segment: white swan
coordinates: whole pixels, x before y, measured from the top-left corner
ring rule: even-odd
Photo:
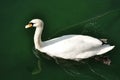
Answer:
[[[25,28],[36,27],[35,33],[34,36],[34,42],[35,48],[39,50],[41,52],[43,52],[52,57],[57,57],[65,59],[69,59],[78,61],[82,59],[88,58],[96,55],[100,55],[105,53],[113,49],[116,46],[111,46],[108,44],[102,44],[104,43],[100,40],[89,36],[83,35],[66,35],[52,39],[46,41],[42,41],[41,38],[43,27],[43,21],[39,19],[34,19],[30,21],[28,25],[25,26]]]

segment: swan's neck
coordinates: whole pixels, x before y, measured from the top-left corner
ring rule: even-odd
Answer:
[[[39,50],[41,48],[42,44],[41,36],[42,34],[42,27],[40,25],[38,28],[37,26],[35,31],[34,38],[34,42],[35,48]]]

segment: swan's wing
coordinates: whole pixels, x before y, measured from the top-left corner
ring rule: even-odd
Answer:
[[[42,46],[44,47],[58,43],[68,39],[74,38],[73,37],[78,35],[66,35],[64,36],[63,36],[55,38],[45,41],[44,41]]]
[[[88,43],[92,43],[96,45],[98,44],[102,44],[102,42],[98,39],[94,38],[90,36],[78,35],[65,35],[65,36],[54,38],[43,42],[43,46],[45,46],[43,47],[51,45],[61,42],[68,41],[68,40],[71,41],[75,40],[74,43],[76,41],[81,42],[82,41]],[[70,44],[69,42],[67,43]]]
[[[65,55],[67,56],[72,55],[76,55],[84,52],[96,47],[100,46],[102,43],[101,41],[95,38],[89,36],[77,35],[67,35],[65,36],[64,36],[56,38],[43,42],[41,51],[44,52],[45,52],[51,55],[52,56],[57,56],[55,55],[61,56],[65,56]]]

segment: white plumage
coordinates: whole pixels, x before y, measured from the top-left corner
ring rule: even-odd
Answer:
[[[34,40],[35,48],[39,50],[41,52],[43,52],[52,57],[57,57],[65,59],[69,59],[78,61],[82,59],[88,58],[96,55],[100,55],[105,53],[113,49],[116,46],[111,46],[108,44],[102,44],[102,41],[98,39],[88,36],[84,35],[66,35],[52,39],[46,41],[42,41],[41,38],[43,27],[43,21],[39,19],[33,19],[33,21],[32,19],[28,25],[26,25],[26,28],[33,27],[31,26],[36,27],[36,30],[34,36]]]

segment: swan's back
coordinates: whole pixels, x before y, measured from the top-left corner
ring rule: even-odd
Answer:
[[[74,43],[81,41],[79,42],[82,42],[92,43],[96,45],[98,44],[99,45],[103,43],[98,39],[88,36],[83,35],[85,36],[81,35],[65,35],[60,37],[59,37],[48,40],[43,42],[43,47],[44,47],[54,44],[61,42],[68,41],[66,42],[70,41],[71,43],[71,40],[73,44]],[[74,40],[74,41],[73,42],[73,40]]]

